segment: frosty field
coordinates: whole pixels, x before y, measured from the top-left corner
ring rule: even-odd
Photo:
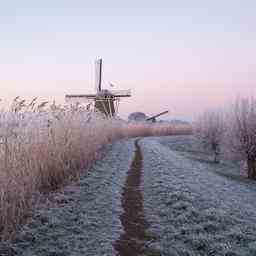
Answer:
[[[222,162],[218,165],[212,163],[204,152],[198,152],[191,144],[193,138],[189,136],[175,136],[173,137],[152,137],[138,139],[138,145],[142,155],[140,168],[141,180],[136,188],[138,192],[142,194],[143,214],[146,221],[144,239],[140,241],[134,237],[126,238],[140,246],[140,252],[132,255],[185,255],[256,255],[256,183],[239,176],[239,166],[230,162]],[[121,251],[117,252],[115,244],[127,230],[119,217],[128,209],[123,209],[124,200],[123,195],[124,188],[134,184],[127,184],[128,173],[135,170],[131,169],[135,153],[135,139],[128,139],[116,143],[108,147],[104,158],[96,163],[87,174],[83,175],[79,181],[67,186],[61,191],[55,193],[49,207],[37,208],[28,222],[20,231],[13,243],[2,243],[0,249],[0,255],[110,255],[128,255]],[[129,201],[131,212],[136,210]]]
[[[212,164],[202,158],[201,153],[199,153],[201,161],[196,158],[191,158],[197,154],[194,152],[188,153],[189,145],[185,148],[184,137],[175,137],[171,138],[147,139],[142,140],[141,144],[144,155],[144,183],[143,181],[145,207],[148,219],[150,219],[151,226],[151,230],[158,237],[152,246],[158,248],[162,255],[255,255],[256,227],[256,212],[255,214],[256,204],[255,199],[256,191],[255,182],[248,182],[242,179],[234,178],[224,175],[225,168],[220,164],[220,166]],[[231,166],[224,164],[228,172]],[[185,150],[187,154],[183,154]]]

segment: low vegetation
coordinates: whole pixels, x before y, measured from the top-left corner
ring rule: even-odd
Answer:
[[[85,107],[80,105],[72,106],[57,106],[54,102],[49,105],[46,101],[37,105],[37,98],[28,103],[17,97],[9,110],[0,110],[0,229],[1,239],[11,238],[12,233],[19,226],[34,203],[39,194],[46,193],[57,188],[70,179],[75,179],[95,161],[100,155],[104,146],[118,139],[130,137],[145,136],[182,134],[191,133],[190,127],[184,126],[157,125],[128,123],[118,120],[104,118],[101,114],[90,111]]]
[[[224,126],[223,115],[220,113],[216,111],[206,111],[197,118],[195,125],[195,130],[194,132],[195,136],[204,149],[211,151],[214,155],[214,161],[215,163],[219,163],[219,159],[221,142],[223,138],[224,130]]]
[[[256,180],[256,100],[253,98],[243,98],[235,100],[237,101],[224,112],[216,111],[208,111],[198,117],[194,125],[194,132],[198,141],[212,150],[215,155],[215,161],[217,158],[217,154],[221,153],[224,158],[230,158],[237,161],[244,162],[246,166],[247,177]]]

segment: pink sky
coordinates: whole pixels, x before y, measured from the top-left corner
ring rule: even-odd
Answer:
[[[124,117],[135,111],[142,111],[148,114],[153,114],[167,109],[171,111],[169,117],[190,119],[199,112],[207,108],[219,107],[230,102],[239,96],[256,95],[256,79],[255,71],[256,63],[256,15],[256,2],[251,0],[204,1],[198,0],[192,2],[187,0],[175,1],[131,1],[122,4],[114,0],[109,0],[106,4],[76,0],[72,1],[46,0],[41,2],[29,0],[19,1],[13,0],[16,4],[7,2],[0,9],[0,98],[9,101],[17,95],[26,98],[37,96],[42,99],[55,99],[63,103],[65,94],[92,93],[94,86],[94,62],[97,57],[103,57],[103,84],[114,83],[117,89],[132,89],[132,98],[122,100],[120,107],[120,115]]]

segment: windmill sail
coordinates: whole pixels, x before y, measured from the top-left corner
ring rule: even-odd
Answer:
[[[65,97],[65,101],[68,103],[76,104],[77,103],[87,103],[91,100],[95,99],[95,95],[66,95]]]
[[[97,59],[95,62],[95,85],[96,93],[100,92],[101,91],[102,75],[102,59]]]
[[[131,90],[109,90],[107,91],[113,95],[113,96],[118,97],[131,97]]]
[[[147,121],[151,121],[155,122],[157,117],[161,116],[168,113],[170,111],[166,111],[162,112],[153,116],[150,117],[145,120]]]

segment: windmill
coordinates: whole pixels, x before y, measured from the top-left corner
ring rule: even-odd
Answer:
[[[93,100],[95,104],[94,105],[95,109],[96,109],[108,117],[112,117],[116,114],[120,98],[129,97],[131,97],[131,93],[130,90],[114,90],[102,89],[102,59],[97,59],[95,63],[95,85],[96,93],[94,94],[90,94],[70,95],[66,95],[65,98],[67,102],[72,102],[79,103],[90,100]]]
[[[156,123],[156,118],[163,115],[168,113],[168,111],[163,111],[165,112],[162,112],[153,116],[150,117],[146,119],[146,121],[150,121],[154,123],[155,121]]]

